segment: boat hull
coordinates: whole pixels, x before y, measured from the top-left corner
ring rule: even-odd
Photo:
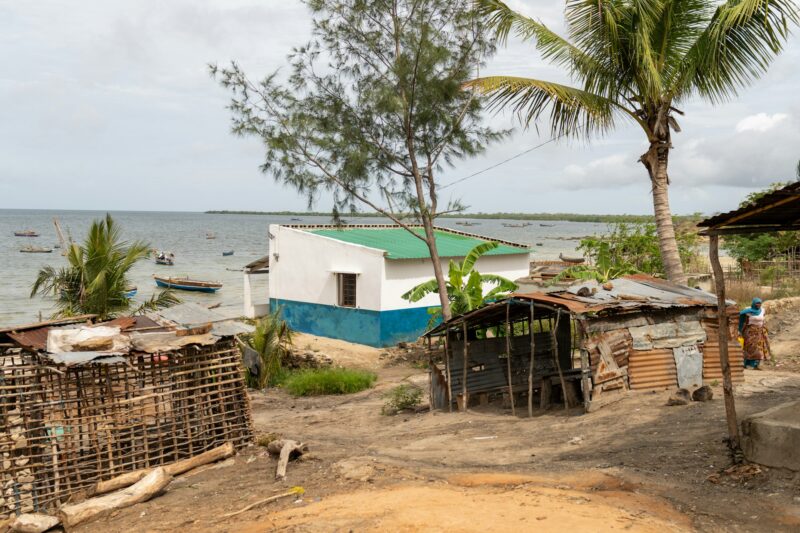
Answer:
[[[209,286],[189,284],[181,283],[181,280],[166,280],[155,278],[155,281],[158,287],[195,292],[214,293],[221,289],[222,285],[215,285]]]

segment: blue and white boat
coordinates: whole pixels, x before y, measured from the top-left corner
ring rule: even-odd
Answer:
[[[160,277],[155,275],[153,276],[158,287],[180,290],[211,293],[214,293],[222,288],[222,283],[211,281],[193,280],[187,277]]]
[[[125,297],[129,299],[133,298],[137,293],[139,289],[135,286],[127,288],[127,292],[125,293]]]

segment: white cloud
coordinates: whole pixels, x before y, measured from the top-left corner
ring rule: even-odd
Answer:
[[[747,131],[765,132],[771,129],[789,117],[789,115],[782,113],[776,113],[772,115],[769,115],[765,113],[759,113],[757,114],[746,117],[738,122],[735,129],[739,133]]]

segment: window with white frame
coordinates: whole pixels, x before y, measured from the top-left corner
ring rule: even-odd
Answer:
[[[337,281],[338,303],[339,307],[356,307],[356,301],[357,274],[351,273],[337,273]]]

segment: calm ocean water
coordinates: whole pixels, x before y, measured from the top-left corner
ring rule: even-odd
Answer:
[[[137,300],[147,299],[156,289],[152,274],[188,275],[194,278],[220,281],[225,285],[217,294],[207,294],[179,292],[181,299],[209,305],[220,303],[222,310],[229,314],[240,313],[243,301],[241,268],[246,264],[268,253],[267,227],[272,223],[290,223],[290,217],[255,215],[224,215],[197,213],[158,212],[111,212],[120,225],[126,240],[144,240],[154,248],[169,250],[176,254],[176,264],[171,267],[155,265],[152,261],[141,261],[132,271],[132,282],[138,286]],[[57,217],[64,231],[68,230],[76,241],[82,241],[93,219],[104,217],[103,211],[0,210],[0,270],[3,282],[0,288],[0,327],[37,321],[40,313],[46,319],[53,311],[52,302],[39,297],[29,298],[30,288],[39,269],[44,265],[63,266],[66,262],[57,248],[50,254],[30,254],[18,252],[24,245],[31,245],[48,248],[58,244],[52,218]],[[538,222],[523,228],[504,227],[503,223],[521,223],[507,220],[475,220],[476,226],[465,227],[456,224],[460,219],[442,219],[438,225],[469,232],[532,245],[535,259],[556,259],[560,253],[573,254],[578,240],[566,240],[607,231],[606,224],[543,221],[553,227],[541,227]],[[32,229],[41,234],[38,238],[14,237],[14,230]],[[384,223],[380,218],[346,218],[352,223]],[[263,276],[254,289],[267,297],[267,277]],[[328,217],[302,217],[302,223],[329,223]],[[234,256],[222,257],[222,251],[235,250]],[[206,232],[214,232],[216,239],[206,239]]]

